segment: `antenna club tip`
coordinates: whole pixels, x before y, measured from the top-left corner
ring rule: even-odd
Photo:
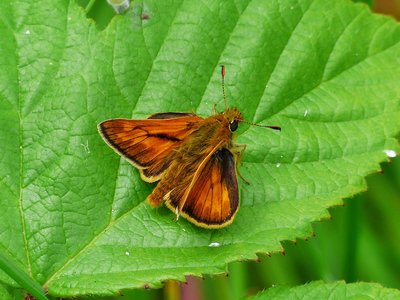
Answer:
[[[225,66],[223,65],[221,65],[221,73],[222,77],[225,77],[225,72],[226,74],[225,70]]]
[[[280,126],[270,125],[263,125],[257,124],[247,121],[243,119],[238,120],[245,123],[246,123],[250,125],[266,128],[272,129],[275,130],[281,131],[281,127]]]

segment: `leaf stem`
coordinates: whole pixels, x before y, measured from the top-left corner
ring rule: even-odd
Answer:
[[[0,268],[20,285],[21,287],[38,300],[50,300],[46,296],[42,287],[32,278],[23,270],[11,259],[4,253],[0,252]]]
[[[351,202],[347,208],[346,225],[347,230],[346,243],[346,247],[345,264],[344,268],[345,272],[345,279],[348,283],[356,281],[356,270],[357,266],[356,259],[358,244],[359,216],[360,204],[360,196],[356,196],[354,199],[350,200]]]
[[[236,263],[231,263],[229,266],[229,272],[230,274],[229,278],[230,294],[230,299],[240,299],[245,296],[246,292],[246,286],[248,286],[247,281],[249,275],[247,272],[247,265],[242,262],[234,262]]]
[[[178,282],[174,280],[168,280],[165,282],[164,289],[164,298],[168,300],[179,300],[180,298],[180,287],[179,282]]]

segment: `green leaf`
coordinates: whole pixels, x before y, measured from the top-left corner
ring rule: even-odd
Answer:
[[[247,299],[257,300],[270,299],[278,300],[281,299],[331,299],[329,300],[338,299],[366,299],[364,300],[373,299],[378,299],[382,300],[387,299],[400,299],[400,290],[385,288],[380,285],[381,284],[360,282],[348,284],[342,281],[331,283],[325,283],[321,281],[317,281],[305,285],[293,287],[291,288],[283,286],[277,286],[260,293],[253,297],[248,297]]]
[[[0,299],[7,300],[12,300],[12,296],[5,286],[1,284],[0,285]]]
[[[0,299],[5,300],[20,300],[24,299],[24,296],[21,290],[14,289],[6,286],[0,283]]]
[[[354,0],[352,1],[357,2],[364,3],[370,6],[371,7],[375,6],[374,5],[374,1],[372,0]]]
[[[372,15],[365,5],[356,5],[346,0],[234,1],[134,1],[132,9],[125,16],[117,16],[101,33],[75,2],[55,1],[25,2],[20,0],[0,3],[0,159],[0,250],[11,258],[54,296],[68,296],[89,294],[108,295],[124,289],[148,286],[157,288],[166,279],[184,280],[186,274],[223,273],[228,262],[256,258],[256,253],[269,253],[283,250],[280,241],[308,237],[312,232],[311,223],[328,217],[327,208],[340,204],[342,198],[351,196],[366,189],[365,176],[380,169],[379,163],[388,160],[387,155],[400,150],[395,136],[400,131],[400,42],[400,27],[390,18]],[[167,111],[195,111],[202,116],[210,115],[216,102],[218,111],[224,109],[220,85],[220,66],[223,62],[227,69],[226,86],[229,105],[238,107],[248,121],[282,126],[281,133],[263,128],[243,126],[237,142],[247,144],[240,171],[252,184],[240,184],[241,207],[232,225],[222,230],[206,230],[198,228],[182,219],[174,223],[174,215],[164,207],[153,209],[144,200],[154,186],[141,181],[136,169],[118,157],[101,139],[96,128],[97,123],[110,118],[142,118],[152,113]],[[16,286],[6,274],[0,272],[0,281]]]

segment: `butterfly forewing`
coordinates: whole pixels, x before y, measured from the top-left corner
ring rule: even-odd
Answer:
[[[196,126],[203,119],[192,114],[174,113],[163,113],[154,115],[145,120],[114,119],[102,122],[99,126],[99,130],[105,140],[114,150],[141,170],[142,179],[151,182],[159,180],[161,173],[166,170],[173,159],[171,155],[173,152],[196,127]]]

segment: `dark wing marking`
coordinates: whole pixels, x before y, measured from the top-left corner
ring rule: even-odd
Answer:
[[[150,119],[166,119],[179,118],[189,116],[196,116],[195,114],[191,113],[170,112],[169,112],[165,112],[167,113],[157,113],[152,115],[147,118]]]

